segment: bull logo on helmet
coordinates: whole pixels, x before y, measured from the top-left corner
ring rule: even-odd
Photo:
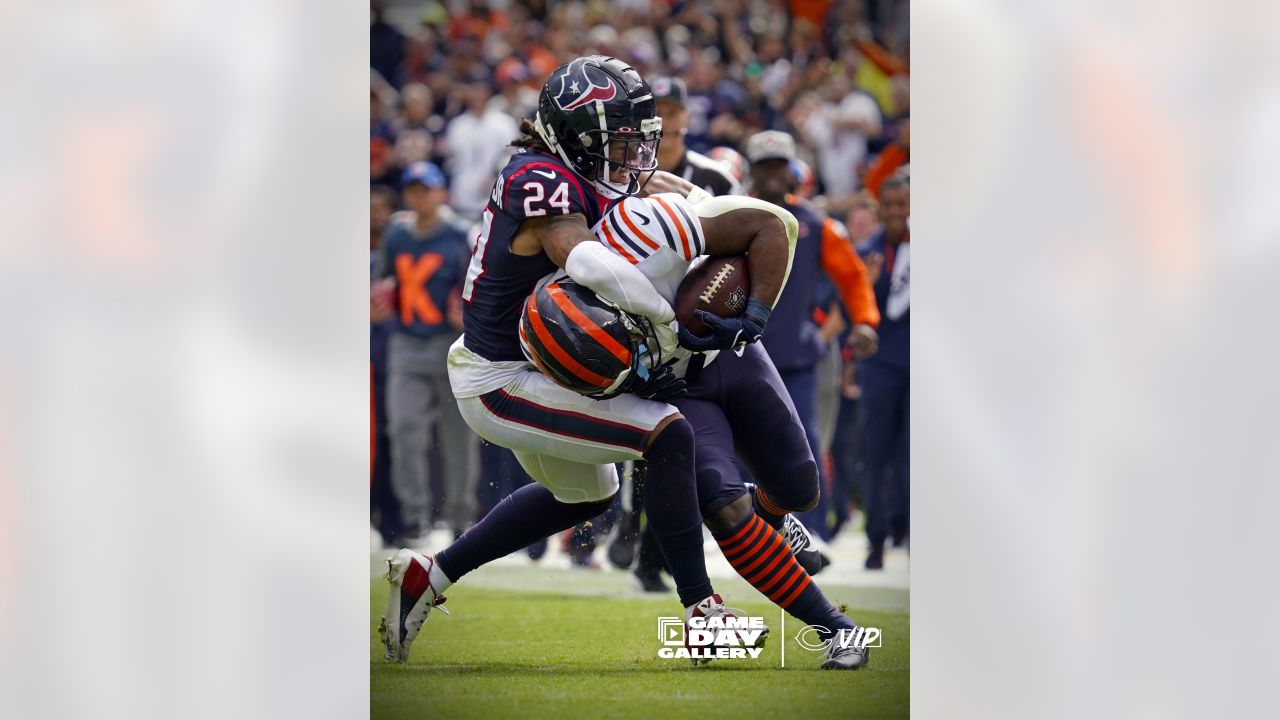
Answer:
[[[617,93],[616,86],[602,69],[594,65],[587,65],[585,58],[572,61],[558,78],[561,84],[555,100],[562,110],[570,111],[596,100],[605,101],[613,99]]]

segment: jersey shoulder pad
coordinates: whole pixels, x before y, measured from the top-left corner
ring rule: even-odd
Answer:
[[[581,180],[558,160],[547,155],[526,153],[515,156],[502,171],[494,189],[494,201],[499,208],[518,218],[530,218],[551,215],[563,215],[577,213],[588,214],[589,197]]]
[[[687,262],[705,252],[705,242],[701,226],[691,205],[683,196],[672,193],[663,193],[646,198],[627,197],[611,206],[596,229],[600,240],[630,262],[638,263],[665,249],[670,249]]]

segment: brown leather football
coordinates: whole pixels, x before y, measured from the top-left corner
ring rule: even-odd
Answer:
[[[723,317],[736,317],[744,313],[750,294],[750,284],[746,257],[742,255],[710,257],[685,277],[676,294],[675,312],[678,323],[696,335],[705,335],[709,329],[702,321],[694,316],[694,310],[702,310]]]

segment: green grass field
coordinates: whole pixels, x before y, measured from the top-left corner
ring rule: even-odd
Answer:
[[[854,672],[819,671],[820,654],[804,650],[793,638],[803,625],[787,616],[786,637],[782,637],[778,609],[744,584],[716,583],[729,587],[730,604],[764,617],[773,634],[759,660],[723,660],[695,668],[686,660],[658,659],[657,617],[679,612],[675,596],[646,596],[624,590],[603,596],[626,579],[619,573],[562,573],[549,584],[524,582],[532,568],[485,568],[475,573],[490,579],[473,582],[472,576],[446,593],[452,616],[434,611],[406,666],[385,662],[376,626],[386,600],[386,582],[373,580],[371,598],[371,709],[373,718],[525,718],[564,717],[621,718],[794,717],[798,720],[825,718],[906,718],[909,713],[909,617],[905,592],[887,596],[868,590],[826,589],[831,598],[850,602],[850,614],[863,625],[882,628],[883,647],[872,650],[870,666]],[[562,591],[520,591],[511,587],[563,587]],[[780,668],[782,644],[786,645],[786,668]]]

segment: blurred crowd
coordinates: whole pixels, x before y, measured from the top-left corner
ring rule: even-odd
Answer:
[[[563,1],[459,0],[444,2],[388,1],[371,5],[371,330],[374,430],[373,523],[388,546],[422,541],[435,523],[458,533],[514,488],[529,481],[507,451],[470,437],[447,394],[442,351],[460,331],[459,295],[468,245],[497,173],[509,155],[519,120],[534,114],[541,85],[557,66],[580,55],[601,54],[622,58],[649,80],[675,81],[680,89],[656,93],[675,104],[663,114],[665,127],[684,130],[663,137],[662,169],[673,171],[712,158],[732,180],[732,191],[755,194],[767,164],[787,161],[778,203],[803,210],[815,229],[808,242],[844,243],[859,250],[880,314],[878,354],[859,344],[858,319],[851,316],[840,280],[827,277],[801,290],[813,311],[797,334],[819,351],[773,357],[781,370],[799,378],[793,392],[823,466],[824,503],[803,518],[815,536],[827,541],[847,526],[855,507],[865,512],[869,547],[867,568],[879,568],[885,543],[905,544],[909,536],[908,352],[909,320],[909,21],[907,0],[827,0]],[[599,528],[576,530],[568,549],[583,564],[589,564]],[[761,131],[780,131],[791,140],[784,152],[754,153]],[[423,261],[423,250],[406,251],[415,239],[428,239],[443,260]],[[682,139],[688,154],[670,152]]]

